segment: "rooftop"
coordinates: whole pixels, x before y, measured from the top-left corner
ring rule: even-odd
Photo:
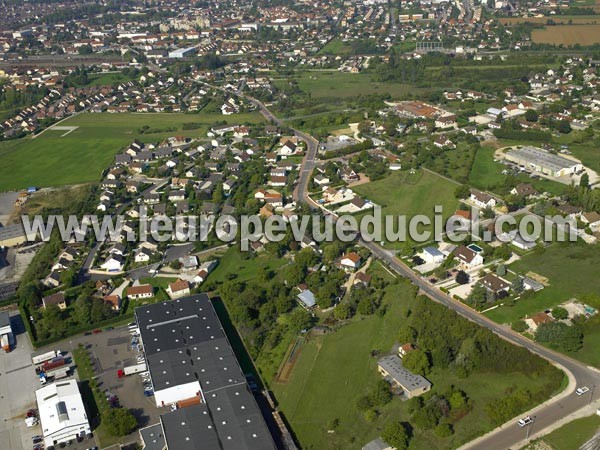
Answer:
[[[548,152],[544,150],[529,146],[511,150],[506,154],[521,159],[526,160],[532,163],[546,167],[554,171],[558,171],[562,169],[569,169],[580,163],[576,161],[557,155]]]
[[[407,391],[409,392],[426,387],[430,387],[431,383],[422,376],[414,374],[405,368],[403,367],[401,359],[396,355],[392,355],[381,358],[378,362],[378,365],[383,369],[399,384]]]

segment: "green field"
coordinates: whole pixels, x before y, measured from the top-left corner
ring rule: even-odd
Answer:
[[[247,252],[243,257],[237,244],[229,248],[220,260],[218,265],[215,270],[211,274],[209,280],[212,282],[225,282],[230,276],[235,275],[235,279],[239,281],[245,281],[256,277],[258,272],[265,269],[270,270],[276,270],[287,262],[283,259],[279,259],[265,252],[257,256],[252,253]]]
[[[116,153],[135,139],[147,142],[157,142],[169,136],[180,135],[188,137],[206,137],[206,132],[214,123],[225,120],[229,123],[257,123],[262,121],[262,116],[258,113],[240,114],[226,117],[219,114],[148,114],[92,114],[84,113],[62,122],[60,126],[75,126],[80,127],[64,136],[65,131],[48,130],[35,139],[28,137],[19,140],[0,142],[0,191],[17,190],[32,186],[42,187],[75,184],[99,181],[102,171],[110,165]],[[194,130],[182,130],[183,123],[197,123],[201,126]],[[142,130],[146,126],[150,128]]]
[[[373,94],[390,95],[395,98],[414,94],[423,91],[408,84],[396,83],[389,83],[377,82],[372,79],[371,75],[364,73],[359,73],[355,74],[335,71],[330,72],[320,71],[314,71],[301,73],[289,79],[279,79],[275,83],[279,88],[293,79],[297,81],[299,88],[306,93],[309,93],[313,99],[330,97],[351,99],[359,94],[364,95]]]
[[[510,266],[510,269],[518,273],[534,272],[548,278],[550,283],[546,288],[524,301],[517,301],[516,305],[511,307],[507,306],[501,307],[486,313],[488,317],[500,323],[510,323],[532,313],[539,312],[557,305],[574,297],[596,293],[600,292],[600,279],[598,275],[598,266],[600,262],[600,251],[597,245],[564,243],[550,245],[543,253],[532,252]]]
[[[407,215],[407,224],[413,216],[423,214],[433,220],[435,206],[440,204],[443,208],[443,214],[445,218],[450,217],[455,211],[458,205],[458,201],[454,196],[454,191],[458,185],[430,172],[419,171],[414,174],[404,171],[397,171],[384,179],[357,186],[352,189],[360,195],[374,202],[382,207],[382,216],[391,215]],[[399,242],[389,242],[395,248],[402,247],[403,243]],[[423,230],[432,230],[432,227],[423,227]]]
[[[282,410],[303,448],[317,450],[340,449],[359,449],[370,440],[379,436],[386,423],[391,420],[409,421],[408,404],[396,398],[380,409],[380,417],[373,423],[367,422],[356,406],[357,400],[381,378],[376,369],[377,358],[371,356],[372,349],[388,353],[397,338],[397,331],[403,322],[407,309],[420,300],[415,298],[411,288],[403,282],[387,287],[384,300],[387,310],[383,318],[377,315],[359,318],[333,333],[313,338],[303,345],[290,381],[286,384],[275,384],[271,386]],[[466,379],[460,379],[452,372],[435,370],[428,378],[432,381],[434,391],[443,392],[452,385],[465,391],[473,401],[473,409],[468,415],[455,423],[455,434],[447,439],[438,438],[430,432],[416,429],[409,448],[417,450],[454,448],[494,427],[484,412],[484,406],[489,400],[502,396],[508,388],[524,384],[536,389],[549,380],[533,380],[521,373],[502,375],[473,376]],[[339,424],[334,433],[327,433],[327,426],[335,419],[339,419]]]

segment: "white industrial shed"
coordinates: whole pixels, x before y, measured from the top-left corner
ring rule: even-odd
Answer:
[[[36,397],[39,415],[45,446],[53,446],[76,439],[78,436],[85,437],[91,430],[76,380],[67,380],[50,384],[36,391]]]

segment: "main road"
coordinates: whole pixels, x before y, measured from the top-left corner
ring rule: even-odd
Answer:
[[[454,299],[432,285],[425,279],[414,272],[391,252],[384,249],[376,243],[359,238],[359,243],[401,276],[405,277],[418,287],[421,293],[452,310],[471,321],[490,330],[500,337],[516,345],[520,346],[545,359],[565,372],[570,382],[565,390],[522,416],[530,415],[535,418],[529,429],[519,427],[515,418],[507,423],[461,447],[471,450],[500,450],[520,448],[529,440],[541,436],[566,418],[579,412],[600,401],[600,371],[537,343],[513,331],[508,327],[496,323],[464,304]],[[308,133],[292,129],[295,135],[306,142],[307,148],[300,169],[298,181],[293,194],[295,202],[304,202],[314,209],[321,209],[320,205],[311,200],[308,194],[308,188],[311,174],[316,165],[316,160],[318,149],[318,141]],[[233,94],[244,98],[255,105],[267,120],[283,127],[283,122],[279,119],[260,101],[238,92]],[[579,396],[574,393],[576,387],[586,386],[591,389],[587,394]],[[335,216],[330,214],[331,219],[336,220]]]

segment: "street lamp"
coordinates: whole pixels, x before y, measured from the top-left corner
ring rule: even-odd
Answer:
[[[531,422],[527,425],[526,434],[526,440],[530,439],[529,438],[530,432],[530,428],[533,423],[534,423],[536,416],[534,416],[531,418]]]
[[[588,402],[588,406],[591,402],[593,397],[593,394],[595,389],[595,385],[592,385],[590,391],[589,399]]]

